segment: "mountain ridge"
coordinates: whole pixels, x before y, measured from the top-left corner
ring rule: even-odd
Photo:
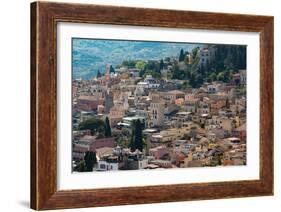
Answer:
[[[125,60],[158,60],[162,59],[166,57],[177,57],[179,54],[181,49],[184,49],[184,51],[191,51],[195,47],[201,44],[179,43],[168,42],[148,41],[135,41],[113,40],[89,39],[73,38],[72,43],[72,68],[73,78],[77,78],[88,79],[92,78],[96,76],[98,69],[103,73],[105,70],[107,64],[111,64],[114,67],[119,64],[120,64]]]

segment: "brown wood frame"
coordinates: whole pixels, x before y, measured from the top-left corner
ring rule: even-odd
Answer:
[[[122,7],[103,6],[79,4],[69,4],[41,2],[33,2],[31,6],[31,208],[39,210],[48,209],[70,208],[114,205],[125,204],[136,204],[162,202],[207,199],[228,198],[267,195],[273,195],[273,17],[265,16],[244,15],[216,13],[166,10]],[[96,189],[82,190],[57,190],[56,125],[56,107],[57,103],[56,96],[56,26],[58,22],[94,23],[179,28],[207,29],[216,30],[225,30],[247,32],[258,32],[260,36],[260,144],[260,180],[255,180],[208,183],[200,183],[169,185]]]

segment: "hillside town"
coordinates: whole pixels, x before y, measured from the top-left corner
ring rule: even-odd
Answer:
[[[120,65],[114,67],[108,63],[105,73],[98,72],[94,79],[72,79],[72,95],[73,103],[72,126],[73,130],[72,141],[72,150],[73,172],[92,171],[135,170],[198,167],[205,167],[246,165],[246,66],[242,69],[235,67],[216,74],[212,73],[216,58],[217,50],[216,46],[205,46],[190,52],[181,51],[179,56],[149,61],[120,61]]]

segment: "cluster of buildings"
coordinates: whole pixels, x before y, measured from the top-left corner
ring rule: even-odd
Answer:
[[[161,70],[162,78],[157,80],[150,75],[139,77],[140,70],[122,67],[113,73],[107,70],[104,76],[90,80],[73,80],[73,160],[74,164],[82,160],[86,151],[96,152],[97,162],[93,169],[98,171],[119,170],[154,169],[193,167],[239,165],[246,165],[246,95],[245,91],[246,81],[246,70],[241,70],[232,76],[232,80],[228,83],[219,82],[205,83],[199,88],[179,89],[184,81],[166,78],[167,70]],[[105,120],[106,116],[109,120],[112,132],[112,137],[102,137],[93,134],[88,130],[79,130],[79,124],[91,118]],[[133,123],[140,119],[145,146],[143,150],[131,151],[128,145],[133,128]],[[202,63],[212,58],[212,52],[202,51]]]

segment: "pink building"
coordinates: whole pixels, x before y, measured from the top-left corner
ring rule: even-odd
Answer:
[[[93,142],[92,142],[90,147],[90,151],[94,151],[99,148],[108,147],[114,148],[112,147],[116,146],[114,145],[115,141],[113,137],[107,137],[109,138],[104,138],[94,139]]]
[[[78,142],[74,145],[73,152],[73,157],[76,158],[83,159],[84,155],[84,153],[88,151],[92,151],[95,152],[96,150],[97,149],[107,147],[113,148],[115,145],[115,141],[113,137],[103,138],[98,138],[95,136],[85,135],[84,137],[80,138]]]
[[[151,148],[149,151],[149,153],[152,157],[153,155],[155,159],[161,159],[163,156],[168,154],[169,153],[167,147],[163,146],[157,146],[159,147]]]
[[[98,106],[99,105],[103,105],[104,100],[100,98],[97,96],[80,96],[78,99],[77,109],[80,110],[88,111],[97,110]]]

